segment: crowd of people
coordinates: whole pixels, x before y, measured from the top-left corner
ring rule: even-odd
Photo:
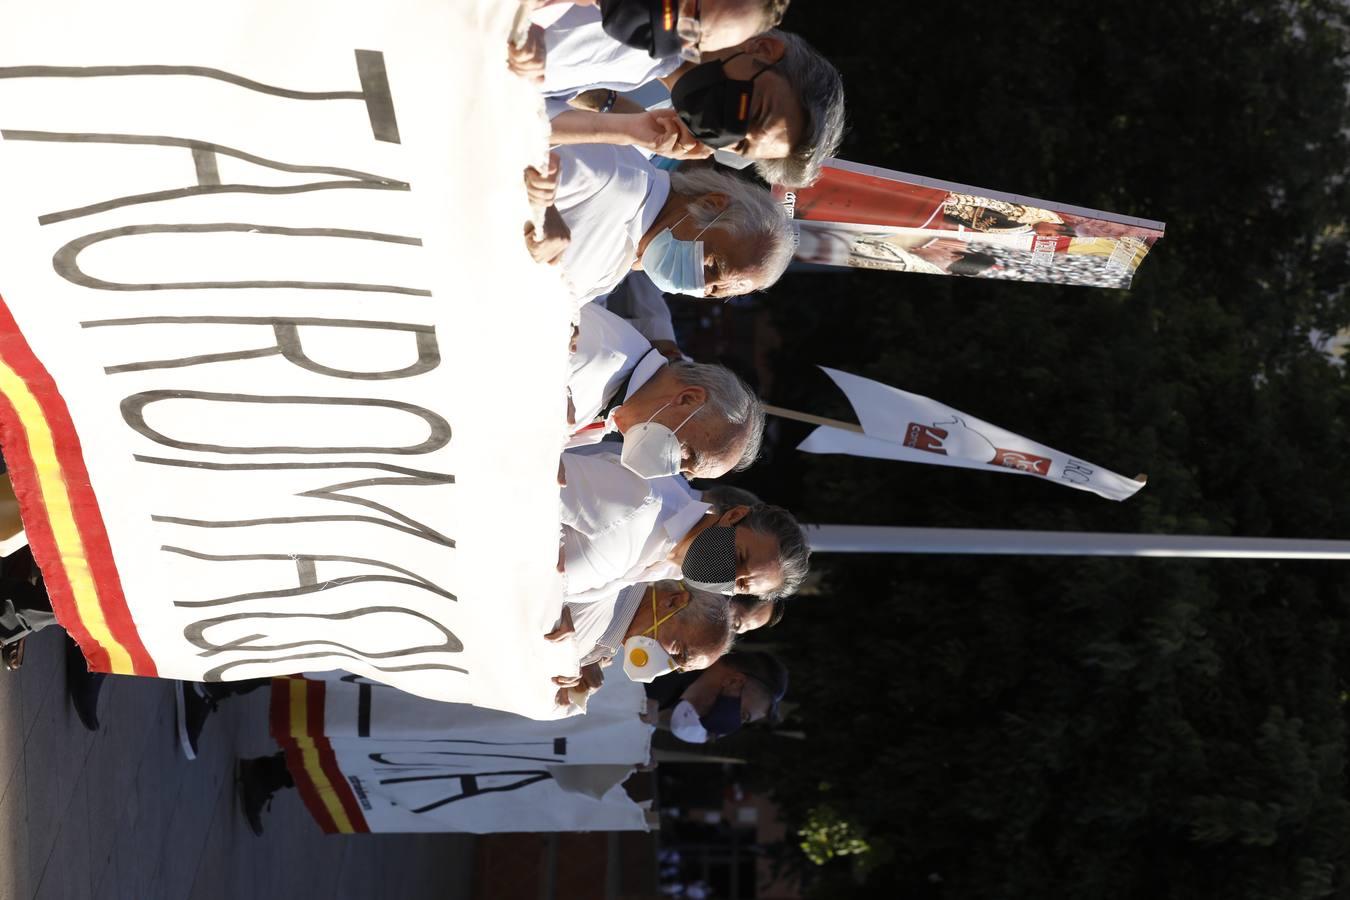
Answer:
[[[603,0],[563,3],[539,2],[526,40],[508,47],[508,65],[540,86],[555,147],[547,167],[527,169],[523,178],[535,215],[525,226],[526,244],[536,261],[556,265],[580,309],[568,385],[569,439],[560,466],[563,519],[559,563],[567,594],[551,641],[570,636],[579,648],[579,674],[555,677],[559,705],[579,705],[603,682],[606,667],[619,659],[628,678],[649,682],[672,671],[714,671],[740,634],[776,621],[807,574],[809,548],[791,513],[731,487],[692,487],[751,466],[761,451],[765,408],[746,383],[725,366],[692,361],[678,348],[666,295],[719,300],[765,289],[782,276],[793,256],[792,221],[765,184],[796,188],[811,184],[840,145],[844,122],[843,84],[837,70],[802,38],[778,29],[788,0]],[[752,667],[744,677],[718,680],[724,692],[708,698],[706,685],[667,716],[682,738],[705,740],[728,732],[776,703],[787,683],[780,667]],[[746,703],[739,698],[747,681],[771,701]]]
[[[559,705],[581,708],[616,660],[629,678],[647,683],[650,719],[687,742],[704,743],[774,714],[787,689],[787,670],[773,655],[732,650],[739,635],[776,623],[807,575],[809,551],[804,533],[790,512],[736,488],[705,483],[753,465],[761,447],[766,411],[749,386],[727,367],[690,360],[679,349],[665,295],[721,300],[770,287],[788,267],[795,243],[791,221],[764,183],[795,187],[811,184],[841,143],[844,119],[843,85],[836,69],[800,37],[777,29],[789,0],[536,0],[528,37],[507,47],[506,65],[538,86],[552,124],[553,151],[546,167],[525,170],[524,185],[535,213],[524,229],[526,246],[537,263],[555,265],[580,308],[567,387],[568,438],[559,467],[562,519],[558,565],[566,591],[550,641],[571,640],[577,648],[577,672],[557,675],[549,687]],[[6,667],[21,666],[25,636],[56,622],[30,555],[6,561],[0,640]],[[178,726],[185,754],[194,757],[203,726],[220,701],[266,682],[179,686]],[[290,781],[279,756],[244,762],[246,812],[256,831],[266,798]],[[83,723],[97,730],[100,676],[87,672],[77,646],[67,641],[68,690]],[[629,94],[664,95],[642,107]]]

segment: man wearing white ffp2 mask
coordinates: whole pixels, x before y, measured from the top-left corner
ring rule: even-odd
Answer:
[[[627,468],[646,480],[681,474],[685,467],[686,454],[677,433],[704,407],[700,405],[673,429],[654,421],[655,415],[647,421],[628,429],[622,445],[621,462]]]
[[[715,478],[749,466],[759,454],[764,424],[763,406],[744,382],[725,366],[668,360],[632,328],[608,311],[589,305],[582,309],[577,349],[572,358],[568,383],[574,411],[573,433],[566,446],[573,448],[596,443],[613,432],[640,437],[641,450],[625,450],[623,464],[646,479],[679,473],[692,477]]]
[[[561,706],[575,701],[569,692],[578,689],[589,692],[604,682],[600,669],[620,657],[623,669],[630,679],[646,682],[675,670],[697,670],[709,667],[728,650],[734,638],[728,600],[724,597],[692,589],[676,580],[665,580],[653,583],[633,585],[621,591],[611,604],[566,604],[558,626],[545,637],[557,640],[571,633],[583,651],[578,660],[580,675],[553,678],[554,684],[561,686],[556,699]]]

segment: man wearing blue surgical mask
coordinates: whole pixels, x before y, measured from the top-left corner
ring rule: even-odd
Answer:
[[[726,298],[764,289],[776,282],[791,261],[794,241],[792,224],[770,192],[740,178],[705,169],[670,173],[659,170],[633,148],[596,144],[559,148],[556,185],[538,193],[540,206],[549,198],[571,238],[558,258],[565,281],[574,297],[582,304],[611,293],[631,271],[644,271],[662,290],[696,297]],[[536,259],[545,260],[541,246],[527,235],[526,244]]]

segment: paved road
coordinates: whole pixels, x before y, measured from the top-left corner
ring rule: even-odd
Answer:
[[[461,835],[393,835],[325,836],[318,831],[293,790],[281,793],[267,816],[267,836],[255,839],[238,811],[232,773],[235,756],[271,752],[266,736],[264,691],[228,702],[205,728],[201,759],[188,763],[178,750],[171,682],[121,677],[108,679],[101,700],[102,729],[94,735],[83,728],[66,698],[62,636],[54,627],[29,639],[21,672],[0,674],[0,900],[104,900],[344,900],[362,898],[385,900],[467,900],[470,891],[474,839]]]

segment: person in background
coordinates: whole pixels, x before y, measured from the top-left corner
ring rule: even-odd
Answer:
[[[734,631],[739,635],[765,627],[775,627],[781,620],[785,612],[786,601],[784,597],[766,598],[745,594],[741,594],[731,597],[731,614]]]
[[[25,547],[0,560],[0,656],[7,671],[18,671],[23,665],[27,636],[50,626],[55,626],[62,631],[67,696],[83,726],[90,731],[99,731],[98,702],[107,675],[90,671],[80,647],[60,627],[30,549]]]
[[[702,672],[683,674],[653,681],[646,686],[650,709],[656,709],[658,726],[669,729],[680,740],[690,743],[705,743],[734,733],[744,725],[775,716],[788,687],[788,670],[776,656],[759,651],[737,651],[728,654]]]

